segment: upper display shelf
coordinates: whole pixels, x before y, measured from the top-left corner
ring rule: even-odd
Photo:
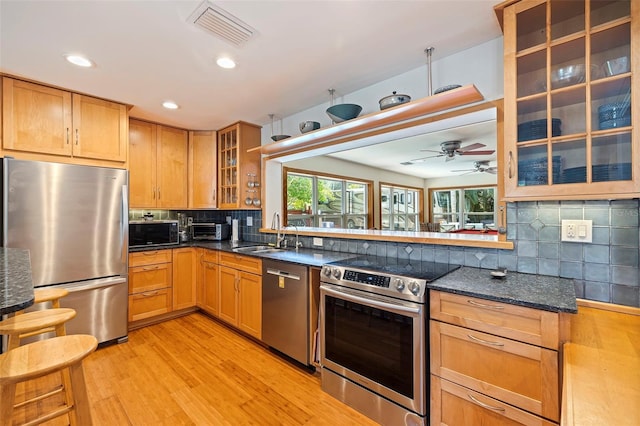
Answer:
[[[330,144],[337,139],[356,135],[360,133],[384,128],[396,124],[404,122],[431,114],[485,100],[474,84],[461,87],[380,111],[375,112],[327,127],[276,142],[250,149],[249,152],[258,150],[261,154],[273,157],[317,147],[324,144]]]

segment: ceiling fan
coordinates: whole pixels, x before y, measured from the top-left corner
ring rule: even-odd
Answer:
[[[485,161],[474,161],[473,165],[474,169],[453,170],[450,172],[467,172],[462,175],[471,173],[482,172],[493,174],[497,174],[497,167],[493,166],[489,166],[489,160]]]
[[[411,161],[413,162],[419,162],[425,159],[444,156],[446,157],[445,161],[451,161],[458,155],[490,155],[494,153],[494,150],[488,150],[480,151],[476,149],[485,147],[486,145],[479,143],[475,143],[461,148],[461,141],[455,140],[442,142],[440,145],[442,150],[436,151],[427,149],[419,150],[422,152],[435,152],[439,154]]]

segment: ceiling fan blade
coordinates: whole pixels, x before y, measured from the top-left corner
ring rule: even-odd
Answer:
[[[419,158],[410,160],[410,162],[421,162],[427,159],[431,158],[435,158],[440,157],[445,155],[441,153],[442,154],[430,156],[424,157]]]
[[[458,170],[451,170],[451,172],[472,172],[477,170],[475,169],[462,169]]]
[[[494,150],[490,150],[492,151],[486,150],[484,151],[459,151],[457,152],[461,155],[490,155],[494,153],[496,151]]]
[[[486,145],[479,143],[476,143],[463,147],[460,148],[456,151],[463,152],[474,150],[480,148],[487,146]]]
[[[421,148],[420,152],[429,152],[442,153],[442,151],[440,150],[423,149],[422,149]]]
[[[491,174],[497,174],[497,168],[493,167],[490,168],[485,170],[484,171]]]

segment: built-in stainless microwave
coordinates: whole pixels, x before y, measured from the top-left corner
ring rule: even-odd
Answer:
[[[219,224],[213,223],[193,223],[191,227],[191,238],[194,240],[217,240],[215,241],[225,240],[229,239],[230,235],[230,225],[226,223]]]
[[[150,221],[142,220],[129,221],[129,248],[140,247],[147,247],[179,244],[178,220],[154,220]]]

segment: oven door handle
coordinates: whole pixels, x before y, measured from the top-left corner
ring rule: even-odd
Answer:
[[[368,306],[388,310],[400,314],[411,314],[415,316],[419,315],[421,312],[421,308],[416,308],[394,303],[390,303],[359,296],[347,291],[341,290],[335,290],[325,286],[319,287],[326,293],[346,300],[364,304]]]

